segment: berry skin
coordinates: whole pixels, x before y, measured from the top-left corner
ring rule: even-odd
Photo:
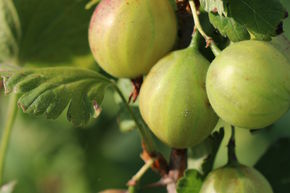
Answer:
[[[265,177],[259,172],[253,168],[242,165],[237,165],[235,166],[226,166],[213,171],[209,174],[205,180],[201,189],[200,193],[274,193],[269,183]]]
[[[140,111],[143,118],[154,134],[162,141],[169,146],[175,148],[185,148],[195,146],[210,135],[217,122],[218,118],[211,107],[209,103],[205,89],[205,79],[209,63],[193,46],[189,48],[171,53],[159,61],[151,70],[144,82],[141,88],[139,101]]]
[[[95,10],[90,23],[89,36],[89,41],[92,52],[96,60],[103,69],[110,74],[116,77],[131,78],[135,78],[147,73],[154,64],[171,50],[175,42],[177,34],[177,23],[174,11],[168,0],[102,0]]]
[[[255,129],[266,127],[278,120],[284,114],[288,111],[290,102],[290,64],[286,57],[278,50],[269,43],[260,41],[249,40],[235,43],[226,48],[219,56],[217,56],[210,66],[207,75],[206,83],[207,93],[211,104],[216,112],[222,119],[231,124],[242,128]]]

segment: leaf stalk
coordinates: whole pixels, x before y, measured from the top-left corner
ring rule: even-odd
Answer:
[[[189,4],[191,8],[194,22],[195,23],[195,27],[194,31],[198,30],[201,35],[202,35],[206,42],[206,47],[210,47],[215,56],[218,56],[221,52],[221,51],[217,46],[212,38],[213,37],[208,36],[203,29],[200,23],[199,17],[198,14],[194,0],[189,0]]]
[[[9,143],[11,136],[12,129],[14,124],[17,113],[18,107],[17,109],[17,104],[18,96],[15,94],[11,96],[9,103],[8,109],[7,120],[5,126],[3,130],[1,141],[0,150],[0,187],[3,183],[3,176],[4,172],[5,160]]]

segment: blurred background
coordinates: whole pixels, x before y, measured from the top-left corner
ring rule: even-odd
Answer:
[[[126,188],[126,183],[138,170],[144,164],[138,155],[141,153],[140,140],[137,130],[123,132],[120,128],[120,121],[122,117],[123,108],[113,91],[109,90],[106,94],[101,115],[98,119],[92,120],[87,128],[75,128],[66,119],[65,113],[58,119],[54,121],[48,120],[42,117],[31,117],[19,111],[13,131],[8,153],[5,170],[5,182],[17,181],[15,193],[91,193],[110,188]],[[87,41],[87,28],[93,9],[85,10],[86,1],[78,0],[43,0],[39,1],[33,0],[14,0],[15,5],[20,19],[22,36],[19,40],[20,44],[19,53],[20,63],[30,66],[37,66],[41,67],[48,66],[71,65],[81,66],[99,70],[90,53]],[[252,133],[243,129],[237,129],[237,146],[238,156],[242,163],[254,166],[272,144],[282,137],[290,137],[290,112],[270,128]],[[226,143],[229,137],[230,129],[226,128],[226,134],[215,162],[215,168],[226,163]],[[8,97],[1,91],[0,98],[0,132],[6,119]],[[151,183],[158,180],[158,176],[150,171],[145,176],[141,184]],[[284,23],[285,35],[290,39],[290,17]],[[130,81],[122,80],[119,84],[128,92],[131,88]],[[290,11],[290,0],[282,0],[285,6]],[[143,192],[164,192],[160,189],[143,190]],[[168,154],[168,149],[160,144],[162,151]],[[125,127],[130,126],[131,122],[127,120]],[[290,188],[290,180],[285,185]],[[273,164],[273,168],[280,166]],[[221,121],[218,125],[224,125]]]

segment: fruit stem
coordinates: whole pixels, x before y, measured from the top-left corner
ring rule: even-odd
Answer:
[[[198,30],[199,32],[204,38],[206,42],[206,47],[210,47],[215,56],[219,55],[221,51],[217,46],[212,38],[213,37],[208,36],[203,29],[200,23],[199,17],[198,14],[194,0],[189,0],[189,4],[191,8],[192,13],[194,22],[195,24],[195,29],[194,31]]]
[[[153,153],[155,149],[154,143],[152,138],[151,135],[148,130],[143,127],[138,120],[136,116],[129,105],[125,97],[117,85],[113,82],[113,86],[115,90],[116,90],[124,104],[130,114],[136,125],[141,135],[143,141],[146,147],[146,150],[150,152],[151,153]]]
[[[213,41],[210,45],[210,47],[212,51],[216,58],[219,54],[220,56],[221,51],[222,52],[214,42]]]
[[[195,49],[198,49],[198,41],[200,37],[200,33],[198,31],[194,31],[194,33],[192,35],[192,39],[190,44],[189,47],[191,47]]]
[[[154,163],[155,160],[151,158],[151,159],[146,162],[141,168],[131,179],[128,183],[129,188],[128,189],[129,191],[132,186],[135,187],[138,183],[140,180],[144,175],[151,167]]]
[[[92,7],[100,2],[100,0],[92,0],[86,4],[85,9],[88,10],[92,8]]]
[[[11,133],[15,120],[17,113],[18,108],[17,107],[17,103],[18,97],[15,93],[14,96],[13,94],[9,100],[7,119],[7,120],[4,127],[1,140],[0,153],[0,187],[3,183],[3,178],[5,162],[5,158],[7,153],[8,146],[10,139]]]
[[[236,148],[235,139],[235,127],[233,126],[231,126],[231,135],[230,139],[228,143],[228,165],[234,165],[238,164],[238,160],[236,155],[235,146]]]

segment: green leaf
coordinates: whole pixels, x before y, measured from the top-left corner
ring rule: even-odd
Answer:
[[[221,143],[224,137],[224,130],[222,127],[220,130],[215,132],[200,144],[190,149],[189,154],[189,158],[188,162],[189,168],[191,168],[199,171],[203,176],[207,176],[207,175],[213,168],[214,162]]]
[[[106,88],[112,84],[111,81],[94,71],[80,68],[64,67],[57,67],[53,68],[27,69],[3,73],[0,73],[4,78],[5,93],[19,93],[20,97],[18,101],[18,104],[26,114],[27,113],[37,115],[45,114],[49,119],[56,119],[68,105],[67,117],[69,121],[78,126],[84,126],[89,120],[91,116],[98,114],[99,106],[102,102]]]
[[[198,171],[194,170],[187,170],[184,177],[179,180],[177,186],[177,192],[180,193],[199,193],[202,185],[203,179],[201,175],[200,175]]]
[[[274,192],[281,193],[289,193],[290,187],[290,156],[289,152],[290,146],[290,138],[282,138],[272,145],[258,162],[255,166],[268,180],[270,182]]]
[[[16,63],[18,55],[19,48],[18,47],[18,42],[20,38],[21,34],[21,29],[19,19],[16,10],[12,1],[10,0],[1,0],[0,3],[0,63]]]
[[[223,0],[201,0],[200,3],[203,9],[208,12],[216,12],[220,15],[226,15],[225,9],[224,8],[224,4]]]
[[[255,35],[260,34],[266,35],[268,36],[272,36],[276,34],[276,30],[279,24],[283,19],[285,15],[285,10],[282,4],[277,0],[266,0],[268,1],[262,0],[232,0],[228,2],[228,7],[229,15],[237,21],[248,28],[248,31]]]
[[[0,190],[0,193],[12,193],[14,191],[16,183],[14,180],[13,182],[11,182],[7,184],[2,186]]]
[[[233,18],[229,17],[221,16],[217,14],[211,13],[209,13],[209,18],[212,25],[217,29],[218,29],[221,34],[221,35],[226,36],[232,41],[235,42],[250,39],[250,35],[247,30],[246,27],[235,21]]]
[[[90,18],[93,10],[85,10],[85,6],[88,1],[86,0],[14,0],[16,8],[18,12],[22,28],[23,35],[20,42],[19,59],[20,64],[30,64],[44,66],[58,65],[77,64],[90,63],[94,62],[93,58],[90,53],[88,42],[88,30]]]

